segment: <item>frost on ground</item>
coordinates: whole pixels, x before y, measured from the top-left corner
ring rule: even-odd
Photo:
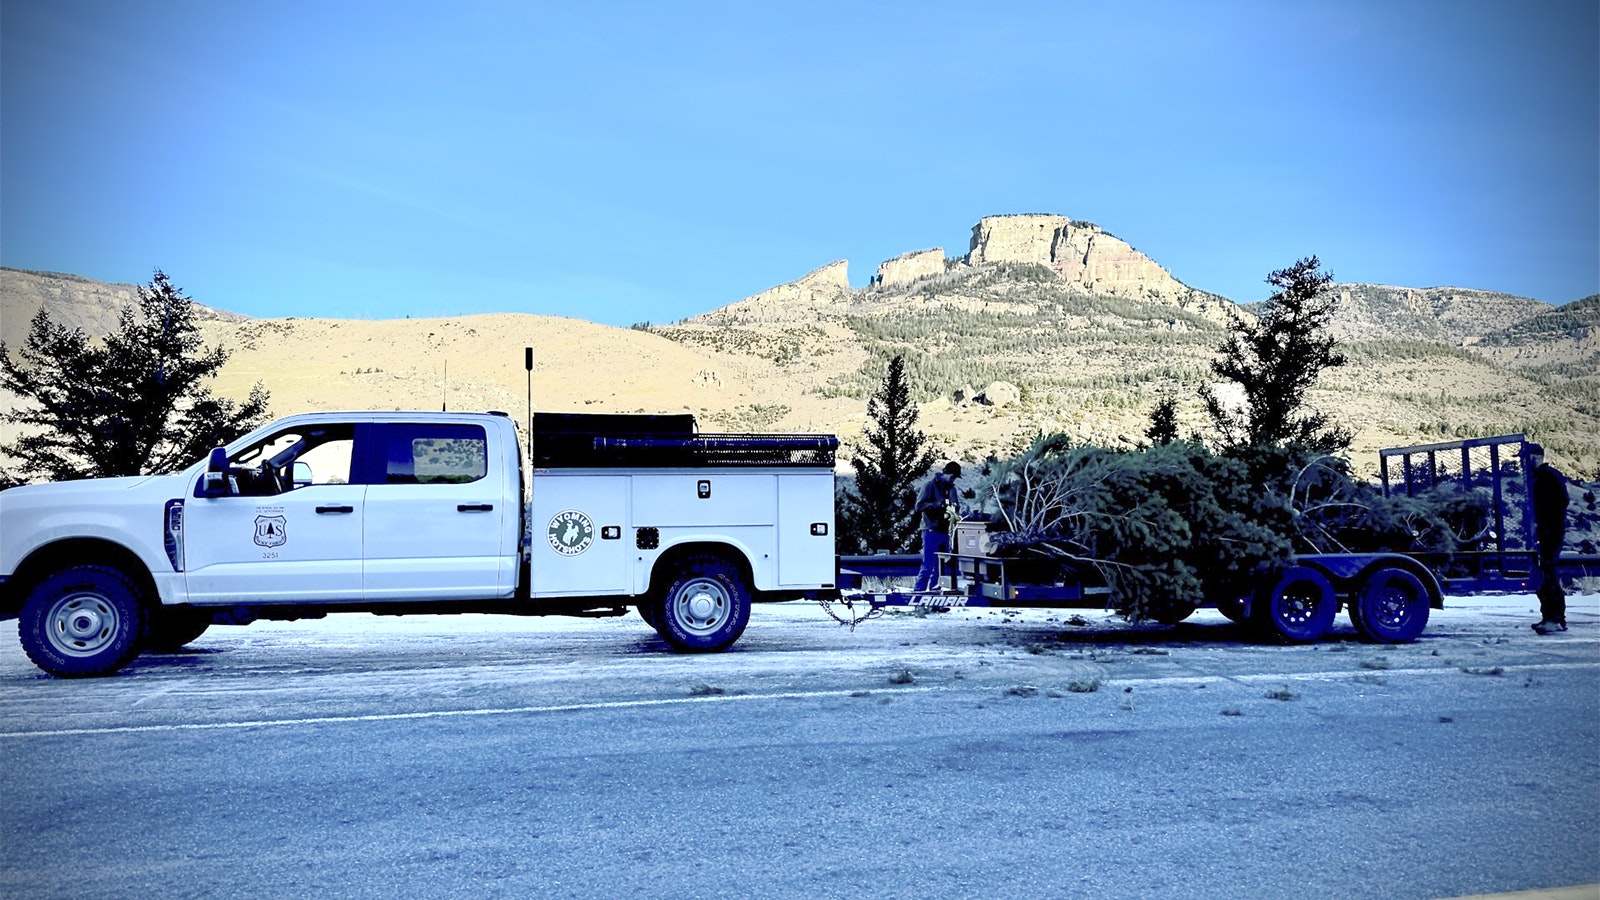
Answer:
[[[1528,627],[1538,619],[1537,599],[1530,595],[1454,597],[1433,614],[1420,641],[1396,646],[1362,644],[1343,616],[1330,636],[1316,644],[1290,647],[1260,642],[1213,610],[1202,610],[1178,626],[1133,626],[1106,612],[1050,609],[893,610],[848,630],[813,603],[758,604],[744,637],[727,653],[675,655],[636,614],[604,619],[472,615],[390,617],[337,613],[324,619],[214,627],[183,652],[141,657],[119,677],[92,682],[59,682],[41,692],[114,690],[117,685],[176,679],[191,699],[224,677],[228,684],[281,698],[296,696],[314,708],[339,706],[340,699],[370,693],[416,695],[431,704],[505,704],[786,692],[857,690],[993,689],[998,697],[1020,684],[1037,688],[1027,696],[1062,697],[1154,679],[1194,681],[1275,676],[1279,681],[1254,688],[1257,692],[1328,672],[1347,672],[1373,687],[1415,670],[1487,671],[1528,659],[1600,661],[1600,593],[1569,597],[1569,633],[1540,637]],[[13,685],[0,700],[0,712],[41,693],[20,684],[53,682],[31,665],[16,643],[16,621],[0,624],[0,681]]]

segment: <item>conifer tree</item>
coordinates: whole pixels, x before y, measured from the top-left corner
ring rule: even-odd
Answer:
[[[1145,434],[1155,446],[1164,446],[1178,440],[1177,401],[1174,396],[1167,394],[1160,398],[1152,411],[1150,419],[1151,423]]]
[[[926,436],[915,428],[919,412],[910,397],[903,357],[897,356],[890,360],[884,380],[868,402],[867,452],[851,459],[856,473],[855,490],[845,490],[841,514],[841,543],[860,551],[908,552],[918,532],[915,483],[927,474],[934,462],[931,452],[925,448]]]
[[[1214,373],[1243,387],[1244,407],[1237,412],[1227,409],[1208,384],[1200,393],[1225,446],[1234,448],[1297,444],[1324,454],[1346,450],[1353,435],[1331,421],[1325,413],[1305,409],[1305,397],[1324,369],[1343,366],[1347,359],[1334,348],[1336,342],[1328,329],[1338,301],[1327,289],[1334,275],[1322,272],[1318,258],[1313,255],[1286,269],[1271,272],[1266,280],[1278,290],[1264,303],[1260,317],[1252,323],[1236,316],[1212,366]]]
[[[117,329],[101,341],[93,341],[81,330],[54,323],[43,307],[33,319],[23,345],[13,353],[0,342],[0,386],[23,401],[0,415],[0,422],[22,427],[22,435],[0,449],[16,463],[16,471],[0,473],[6,482],[37,479],[59,480],[150,474],[173,471],[200,459],[207,451],[265,422],[269,396],[258,382],[242,405],[212,395],[206,384],[229,358],[226,349],[203,347],[192,302],[158,269],[149,285],[139,287],[137,301],[122,310]]]

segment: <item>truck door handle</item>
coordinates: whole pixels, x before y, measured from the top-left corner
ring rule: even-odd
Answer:
[[[487,512],[493,510],[493,504],[459,504],[457,508],[459,512]]]
[[[353,513],[354,509],[353,506],[343,505],[337,506],[317,506],[315,511],[319,514],[344,514]]]

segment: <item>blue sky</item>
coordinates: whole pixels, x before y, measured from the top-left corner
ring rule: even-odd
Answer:
[[[858,287],[890,256],[937,245],[959,256],[982,215],[1045,211],[1093,221],[1147,253],[1188,284],[1246,302],[1264,298],[1266,273],[1315,252],[1341,281],[1493,289],[1561,303],[1600,291],[1600,3],[1583,2],[1060,2],[910,3],[146,2],[3,0],[0,17],[0,264],[142,283],[159,266],[200,302],[256,316],[400,317],[507,311],[574,316],[611,324],[670,321],[713,309],[845,257]]]

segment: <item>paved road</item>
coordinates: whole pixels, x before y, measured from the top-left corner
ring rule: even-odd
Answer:
[[[956,613],[890,617],[846,632],[806,605],[763,606],[734,652],[704,658],[670,655],[637,618],[593,621],[357,616],[212,630],[187,653],[142,658],[117,678],[67,683],[41,676],[15,646],[15,623],[0,625],[0,896],[611,896],[623,893],[668,896],[1301,896],[1422,898],[1600,882],[1600,597],[1575,601],[1569,634],[1541,639],[1526,629],[1528,598],[1455,602],[1414,646],[1375,649],[1348,632],[1313,647],[1258,647],[1212,613],[1176,629],[1128,629],[1098,615]]]

